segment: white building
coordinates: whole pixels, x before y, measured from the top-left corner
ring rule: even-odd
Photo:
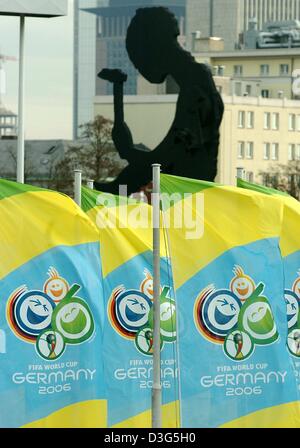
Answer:
[[[192,33],[196,31],[200,31],[203,37],[211,37],[215,36],[224,38],[225,46],[225,50],[228,51],[235,49],[241,42],[242,34],[249,29],[249,21],[255,17],[257,20],[258,29],[262,29],[265,23],[271,21],[300,20],[300,0],[187,0],[187,33],[189,48],[191,48],[192,42]]]

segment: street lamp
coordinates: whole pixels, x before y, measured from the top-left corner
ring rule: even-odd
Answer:
[[[24,90],[25,36],[25,17],[42,17],[47,18],[63,16],[67,15],[68,8],[67,4],[67,0],[0,0],[0,15],[16,16],[20,16],[20,35],[19,58],[19,81],[18,104],[18,117],[19,121],[18,126],[18,140],[17,163],[17,181],[24,184],[24,153],[25,143],[24,112]]]

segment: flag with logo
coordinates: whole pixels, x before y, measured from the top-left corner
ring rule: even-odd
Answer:
[[[106,427],[106,404],[104,387],[102,349],[103,313],[103,295],[101,279],[100,249],[97,229],[75,203],[67,196],[54,192],[0,179],[0,260],[0,427],[33,427],[37,428],[66,427]]]
[[[101,249],[101,254],[106,312],[103,347],[105,362],[105,373],[108,401],[108,427],[151,427],[151,411],[153,335],[153,289],[152,268],[153,264],[152,243],[152,206],[135,200],[82,188],[82,207],[89,217],[98,226]],[[162,233],[161,268],[161,342],[163,402],[163,425],[167,427],[179,427],[178,380],[178,369],[176,351],[176,313],[171,270],[167,249],[167,244]]]
[[[280,235],[280,247],[283,259],[285,283],[285,291],[284,295],[287,308],[288,333],[287,340],[287,346],[291,354],[296,372],[296,378],[300,381],[300,284],[300,235],[299,231],[300,223],[300,202],[289,195],[278,190],[247,182],[238,178],[238,187],[247,189],[275,197],[278,201],[282,202],[284,208],[282,224]]]
[[[180,367],[181,415],[182,427],[298,427],[300,423],[297,389],[291,360],[285,345],[287,331],[285,305],[283,300],[284,280],[279,243],[283,206],[277,199],[241,189],[167,175],[162,175],[162,202],[169,239],[178,311],[178,336]]]

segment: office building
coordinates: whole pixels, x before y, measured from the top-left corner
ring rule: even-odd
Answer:
[[[187,0],[187,38],[188,48],[192,48],[193,33],[201,32],[203,37],[223,37],[225,44],[225,50],[229,51],[244,46],[244,33],[248,30],[251,25],[251,20],[256,17],[258,30],[262,30],[267,22],[272,22],[298,20],[300,19],[300,0]]]
[[[6,108],[0,103],[0,139],[17,139],[18,122],[18,118],[16,114]]]

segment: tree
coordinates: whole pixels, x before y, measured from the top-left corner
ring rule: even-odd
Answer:
[[[124,166],[124,161],[122,162],[117,153],[113,145],[111,137],[113,122],[101,116],[97,116],[94,120],[80,126],[81,136],[77,145],[73,145],[69,147],[63,160],[56,165],[53,174],[53,186],[52,188],[63,192],[72,195],[73,189],[74,169],[81,169],[83,174],[83,180],[99,180],[104,181],[110,177],[115,178]]]
[[[2,174],[9,179],[16,180],[17,166],[17,146],[10,145],[6,150],[6,155],[3,151],[3,157],[0,164],[0,170]],[[34,172],[34,167],[31,160],[28,156],[28,152],[25,150],[24,165],[24,179],[25,183],[31,178]],[[7,158],[6,156],[7,153]]]
[[[296,160],[294,161],[290,161],[287,165],[281,164],[273,165],[269,167],[268,173],[260,173],[263,178],[264,185],[286,192],[295,198],[300,200],[300,161]]]

